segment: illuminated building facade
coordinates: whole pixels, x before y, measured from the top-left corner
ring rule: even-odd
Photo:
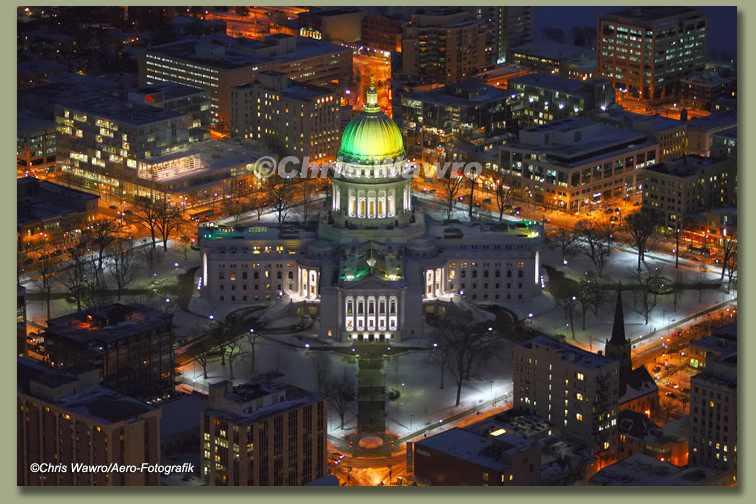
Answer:
[[[210,409],[201,415],[202,480],[209,486],[297,486],[306,484],[328,474],[327,409],[325,397],[278,381],[282,375],[271,373],[253,378],[250,382],[236,386],[228,380],[210,385],[209,398]]]
[[[339,95],[331,89],[296,82],[279,72],[266,71],[258,74],[256,82],[231,88],[231,136],[258,140],[285,155],[291,155],[300,158],[308,157],[311,164],[322,164],[329,161],[335,161],[340,130],[340,104]]]
[[[330,207],[319,212],[317,231],[290,225],[201,227],[198,234],[203,262],[199,294],[215,302],[279,302],[283,309],[319,316],[320,336],[347,342],[389,342],[423,335],[424,314],[484,302],[512,303],[529,301],[541,293],[540,250],[544,242],[542,226],[531,221],[508,221],[492,224],[442,223],[426,219],[421,208],[415,208],[411,192],[412,172],[398,126],[379,109],[376,89],[371,85],[363,111],[351,120],[344,132],[331,179]]]
[[[571,345],[559,342],[547,337],[539,336],[532,340],[513,347],[514,367],[514,392],[513,407],[520,412],[536,414],[552,424],[556,434],[584,444],[591,454],[599,458],[604,463],[612,460],[616,452],[618,439],[617,420],[618,411],[619,363],[615,360],[592,353]]]
[[[71,465],[77,463],[91,465],[132,464],[141,469],[143,463],[160,464],[160,409],[99,386],[100,370],[92,366],[76,365],[59,369],[50,369],[33,360],[17,358],[18,385],[17,402],[17,484],[27,486],[159,486],[161,476],[158,472],[140,471],[131,472],[85,471],[74,472]],[[35,464],[66,465],[67,471],[30,471],[30,465]]]
[[[563,208],[579,212],[587,210],[591,204],[611,198],[634,194],[641,184],[640,169],[655,163],[658,158],[658,144],[647,140],[647,135],[610,126],[579,118],[568,118],[519,131],[519,142],[507,143],[501,147],[501,158],[500,169],[515,182],[528,187],[532,193],[536,203]]]
[[[704,72],[708,19],[698,11],[689,7],[638,7],[607,14],[600,18],[598,24],[597,77],[611,80],[614,88],[633,98],[652,101],[663,99],[672,99],[676,96],[679,79]]]

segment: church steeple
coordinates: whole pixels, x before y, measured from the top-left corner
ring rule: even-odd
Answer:
[[[623,395],[632,373],[631,344],[625,337],[623,307],[622,309],[621,286],[617,290],[617,298],[611,337],[606,341],[605,348],[606,357],[619,361],[619,393],[620,397]]]
[[[625,336],[624,317],[621,294],[621,285],[618,287],[616,304],[611,337],[609,341],[616,345],[622,345],[628,343]]]

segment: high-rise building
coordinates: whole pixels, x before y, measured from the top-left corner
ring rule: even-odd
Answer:
[[[452,8],[442,8],[433,10],[419,10],[412,14],[410,22],[403,28],[402,41],[402,72],[408,79],[421,83],[451,83],[466,79],[485,65],[486,37],[479,20],[463,10]]]
[[[173,314],[135,303],[127,305],[112,303],[62,316],[48,321],[48,327],[44,334],[47,364],[57,369],[69,365],[83,363],[93,365],[102,371],[102,385],[117,392],[146,400],[153,400],[173,395],[174,385]]]
[[[209,393],[210,409],[203,414],[201,423],[202,477],[204,482],[212,486],[299,486],[328,474],[327,460],[328,452],[327,437],[327,410],[325,397],[290,385],[278,382],[282,375],[274,373],[259,376],[247,383],[236,386],[227,380],[211,385]]]
[[[365,15],[365,11],[360,9],[341,7],[337,8],[316,8],[309,11],[300,13],[298,17],[300,36],[341,44],[355,42],[361,39],[360,30],[362,21]]]
[[[160,473],[147,471],[74,471],[73,463],[104,466],[112,464],[131,465],[141,468],[143,463],[158,464],[160,460],[160,410],[142,402],[99,386],[100,370],[96,367],[79,364],[59,369],[51,369],[31,360],[19,358],[17,362],[18,385],[17,402],[17,481],[20,486],[85,486],[160,485]],[[45,464],[49,470],[31,472],[30,467],[34,464]]]
[[[707,359],[704,372],[692,377],[690,381],[690,411],[691,421],[689,462],[693,465],[699,465],[731,470],[734,483],[737,469],[737,412],[737,399],[738,395],[737,382],[737,351],[714,359]]]
[[[56,131],[55,122],[32,111],[18,109],[17,114],[17,168],[19,177],[26,176],[42,176],[55,171],[56,163]]]
[[[374,51],[389,52],[402,52],[402,30],[407,21],[400,17],[396,17],[388,15],[374,14],[365,16],[362,20],[361,37],[360,41],[363,47]]]
[[[331,89],[293,81],[281,72],[266,71],[259,73],[255,82],[231,88],[231,135],[235,137],[253,138],[283,155],[290,155],[302,158],[307,157],[312,165],[335,160],[340,132],[340,106],[339,95]]]
[[[601,17],[598,23],[597,76],[611,81],[614,88],[632,98],[651,101],[674,98],[680,79],[703,72],[705,65],[707,18],[697,10],[689,7],[636,7],[607,14]]]
[[[586,446],[591,454],[599,458],[602,465],[613,459],[618,443],[617,417],[618,411],[619,363],[615,360],[585,351],[577,347],[542,336],[513,347],[514,366],[513,389],[513,407],[520,412],[537,414],[552,424],[556,434],[581,443]]]
[[[212,120],[215,128],[227,130],[230,114],[230,88],[253,82],[260,71],[271,70],[280,72],[295,80],[316,85],[327,86],[342,91],[348,87],[352,78],[352,49],[338,45],[307,38],[273,33],[260,42],[242,37],[229,40],[227,36],[194,38],[141,50],[138,55],[140,85],[151,84],[162,81],[176,82],[209,90],[211,94]]]
[[[505,62],[507,50],[512,47],[524,44],[533,40],[533,8],[521,6],[499,7],[491,6],[461,7],[481,21],[481,27],[485,33],[485,65],[493,65]]]

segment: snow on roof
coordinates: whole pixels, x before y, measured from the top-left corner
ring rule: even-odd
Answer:
[[[715,477],[725,471],[698,466],[684,469],[643,454],[635,454],[628,458],[604,468],[590,478],[589,483],[600,486],[682,486],[705,485],[707,481]]]
[[[503,461],[499,453],[513,455],[530,449],[533,445],[531,441],[509,433],[503,433],[495,437],[475,433],[464,429],[455,428],[417,442],[416,446],[429,448],[496,471],[503,471],[511,466]]]

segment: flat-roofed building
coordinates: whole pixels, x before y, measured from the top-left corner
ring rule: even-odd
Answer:
[[[577,80],[586,80],[595,76],[596,64],[595,51],[567,44],[563,44],[547,40],[540,39],[507,49],[507,64],[514,65],[535,72],[557,75],[568,78],[577,78]],[[583,69],[582,73],[574,73],[579,69]]]
[[[55,369],[75,364],[89,364],[101,370],[103,386],[121,393],[146,400],[153,400],[171,396],[174,392],[173,314],[136,303],[126,305],[111,303],[48,320],[45,335],[45,362]]]
[[[690,119],[687,126],[688,142],[687,154],[697,154],[705,156],[712,156],[711,149],[715,144],[714,139],[715,135],[722,134],[727,131],[737,128],[737,110],[730,110],[726,111],[713,113],[708,116]]]
[[[428,482],[433,486],[531,486],[540,484],[541,463],[541,451],[538,443],[510,433],[496,431],[488,435],[472,432],[466,429],[454,428],[413,443],[413,462],[414,476],[417,480]]]
[[[706,16],[694,8],[681,6],[668,7],[635,7],[606,14],[598,20],[597,77],[608,79],[612,82],[614,88],[630,97],[642,100],[657,101],[661,99],[673,100],[676,95],[679,79],[703,72],[705,67],[705,54],[708,29]]]
[[[160,409],[99,386],[100,370],[96,367],[79,364],[59,369],[50,369],[35,361],[17,358],[17,484],[27,486],[135,486],[160,485],[160,473],[147,471],[122,472],[96,471],[74,471],[73,463],[102,466],[111,464],[132,465],[141,468],[144,463],[152,465],[160,463]],[[30,465],[35,464],[47,464],[50,470],[31,472]]]
[[[29,110],[17,109],[17,171],[19,177],[30,176],[44,177],[55,172],[57,147],[56,146],[56,129],[54,120]]]
[[[328,474],[327,414],[326,397],[282,382],[282,375],[276,372],[258,376],[246,383],[236,386],[227,380],[209,385],[209,410],[201,415],[202,480],[210,486],[295,486],[304,485]]]
[[[618,460],[623,460],[637,453],[641,453],[652,457],[664,462],[668,462],[680,467],[688,464],[688,451],[689,419],[687,415],[680,419],[658,426],[644,414],[630,410],[623,410],[619,413],[618,420],[619,441],[618,450]]]
[[[690,381],[690,410],[691,422],[689,459],[691,464],[727,470],[731,473],[734,482],[737,474],[738,416],[737,361],[737,351],[715,358],[707,359],[704,372],[693,376]]]
[[[400,53],[402,50],[402,29],[408,20],[398,16],[375,14],[365,15],[361,22],[361,45],[369,50],[381,52],[396,52]]]
[[[501,174],[510,178],[513,184],[525,186],[533,192],[536,203],[576,211],[591,203],[635,194],[641,184],[640,169],[656,162],[659,158],[657,143],[649,140],[646,134],[606,125],[580,118],[569,118],[521,130],[518,142],[509,142],[501,147]]]
[[[685,155],[687,146],[687,122],[658,115],[648,116],[623,110],[621,106],[614,104],[605,110],[595,110],[587,115],[589,119],[606,124],[632,130],[638,132],[646,133],[650,140],[659,144],[660,162],[669,159]]]
[[[280,72],[265,71],[259,73],[255,82],[231,88],[231,136],[236,137],[252,138],[286,156],[295,156],[302,160],[307,157],[312,165],[335,161],[340,139],[340,96],[331,89],[293,81]]]
[[[643,206],[658,211],[664,218],[665,225],[674,229],[680,220],[697,211],[730,205],[735,202],[737,183],[737,160],[733,158],[711,158],[698,155],[690,155],[672,159],[645,167],[642,174],[642,182],[643,186],[642,199]],[[683,229],[688,227],[683,224]]]
[[[599,458],[599,466],[612,462],[616,454],[618,438],[617,425],[619,378],[619,365],[616,361],[540,335],[531,340],[513,347],[514,368],[513,387],[513,408],[521,412],[539,415],[554,426],[554,433],[585,445],[591,454]]]
[[[298,17],[299,27],[299,36],[342,44],[355,42],[361,40],[361,24],[366,13],[362,9],[342,7],[334,8],[314,8],[307,12],[300,13]]]
[[[471,14],[460,9],[450,8],[437,8],[432,10],[419,10],[412,14],[411,21],[403,27],[402,42],[402,72],[408,79],[423,83],[451,83],[464,80],[485,65],[486,36],[480,21]]]
[[[614,103],[614,94],[608,81],[603,79],[593,79],[586,81],[577,81],[556,75],[540,73],[532,73],[509,79],[506,90],[511,93],[515,119],[521,129],[570,117],[585,117],[590,112],[598,110],[604,110]]]
[[[629,457],[604,468],[594,475],[588,481],[588,486],[652,486],[656,487],[665,486],[728,486],[732,483],[727,471],[700,466],[690,466],[683,468],[668,462],[663,462],[654,457],[640,453],[637,453]]]
[[[220,35],[185,40],[141,50],[138,55],[140,86],[163,81],[176,82],[209,90],[211,94],[211,106],[213,126],[227,132],[230,116],[230,88],[254,81],[259,72],[267,70],[278,71],[297,81],[329,87],[342,91],[348,87],[352,78],[352,49],[345,47],[304,37],[297,37],[281,34],[272,34],[259,41],[240,37],[236,38]]]
[[[715,102],[720,98],[737,99],[737,77],[722,77],[715,73],[703,73],[701,74],[688,77],[680,80],[680,102],[681,106],[700,110],[713,111]]]

